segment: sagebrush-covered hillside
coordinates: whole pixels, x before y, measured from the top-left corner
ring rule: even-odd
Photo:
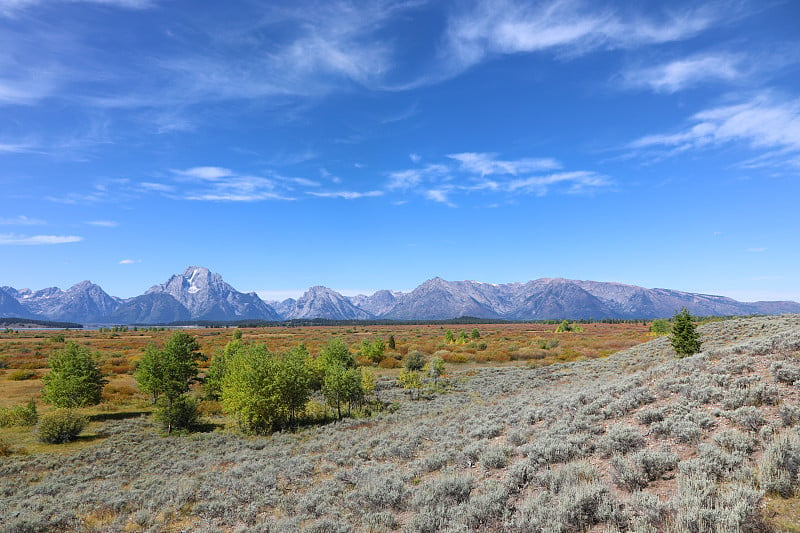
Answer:
[[[5,457],[0,467],[0,529],[7,531],[70,530],[93,531],[282,531],[339,532],[353,531],[464,532],[468,531],[551,532],[593,531],[676,532],[791,531],[798,519],[796,495],[800,470],[800,435],[794,427],[800,422],[800,315],[728,320],[701,327],[704,352],[677,360],[667,338],[659,338],[604,359],[538,368],[479,369],[452,375],[452,391],[414,402],[388,382],[381,383],[381,399],[396,402],[396,409],[378,415],[261,438],[247,438],[235,433],[214,432],[164,438],[144,419],[107,421],[107,440],[72,455],[38,455]]]

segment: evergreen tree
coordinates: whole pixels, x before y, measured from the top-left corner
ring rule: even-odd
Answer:
[[[69,408],[100,404],[103,386],[107,383],[98,365],[92,357],[87,348],[71,342],[48,359],[50,372],[41,379],[45,384],[43,392],[43,397],[46,402],[58,407]]]
[[[693,322],[692,317],[686,308],[683,308],[681,312],[676,314],[673,318],[671,343],[677,354],[682,357],[692,355],[700,352],[701,346],[699,335]]]
[[[395,335],[389,335],[388,342],[388,348],[391,350],[395,350],[396,348],[396,342],[394,336]]]

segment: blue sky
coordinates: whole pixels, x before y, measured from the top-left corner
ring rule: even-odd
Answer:
[[[612,281],[724,295],[744,300],[800,298],[800,3],[794,1],[646,2],[552,1],[203,2],[175,0],[0,0],[0,284],[21,288],[66,287],[88,278],[115,296],[132,297],[190,265],[208,266],[238,289],[278,300],[320,283],[352,295],[384,288],[407,290],[434,276],[501,283],[551,277]]]

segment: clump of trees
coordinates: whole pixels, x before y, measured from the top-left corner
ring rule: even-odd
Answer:
[[[565,319],[555,328],[555,333],[572,332],[582,332],[585,330],[580,326],[576,323],[571,323]]]
[[[439,379],[445,374],[445,365],[444,360],[440,357],[434,356],[428,361],[425,360],[425,356],[416,350],[408,354],[405,363],[405,367],[399,374],[397,378],[398,385],[404,388],[412,400],[421,398],[423,388],[430,392],[434,392],[441,391]]]
[[[449,329],[445,331],[445,342],[448,344],[467,344],[471,338],[473,340],[480,338],[480,332],[476,327],[471,333],[471,335],[469,335],[463,330],[456,336],[453,331]]]
[[[224,410],[235,417],[240,428],[247,433],[263,434],[278,430],[296,427],[306,417],[309,404],[319,397],[338,419],[352,415],[354,411],[365,407],[375,388],[374,376],[369,370],[356,368],[355,361],[347,346],[339,339],[331,340],[315,359],[303,345],[285,352],[275,353],[262,344],[245,344],[234,338],[212,361],[206,385],[207,393],[220,399]],[[382,341],[362,344],[360,352],[376,353],[385,349]]]

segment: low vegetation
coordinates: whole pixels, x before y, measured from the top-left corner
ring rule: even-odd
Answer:
[[[11,423],[0,429],[0,493],[4,494],[3,527],[12,530],[146,531],[150,530],[247,531],[448,531],[759,532],[788,530],[800,493],[800,316],[715,321],[697,328],[702,352],[678,357],[670,337],[659,337],[606,357],[587,357],[580,344],[596,332],[595,342],[616,325],[617,338],[649,339],[649,324],[583,324],[584,332],[557,333],[527,325],[491,325],[459,344],[459,332],[450,344],[442,327],[421,328],[429,337],[414,337],[412,328],[392,330],[394,352],[387,341],[379,361],[376,339],[388,339],[388,331],[327,329],[327,336],[312,340],[318,329],[291,332],[293,344],[260,331],[185,332],[202,350],[187,350],[195,371],[182,374],[169,413],[163,405],[151,417],[154,386],[143,395],[131,374],[147,359],[143,346],[123,362],[90,346],[100,367],[128,365],[131,371],[110,376],[99,405],[66,412],[20,401],[41,379],[17,382],[0,379],[0,387],[9,387],[0,420],[39,418],[36,434],[51,417],[66,427],[73,414],[89,425],[75,442],[38,448],[23,437],[33,426]],[[567,353],[566,358],[517,358],[508,362],[456,364],[447,359],[477,341],[494,350]],[[176,332],[157,332],[151,352],[167,352]],[[113,342],[135,344],[136,332],[119,332]],[[164,416],[185,434],[168,437]],[[380,365],[386,359],[398,361],[398,369]],[[164,403],[169,395],[162,389],[155,401]]]

